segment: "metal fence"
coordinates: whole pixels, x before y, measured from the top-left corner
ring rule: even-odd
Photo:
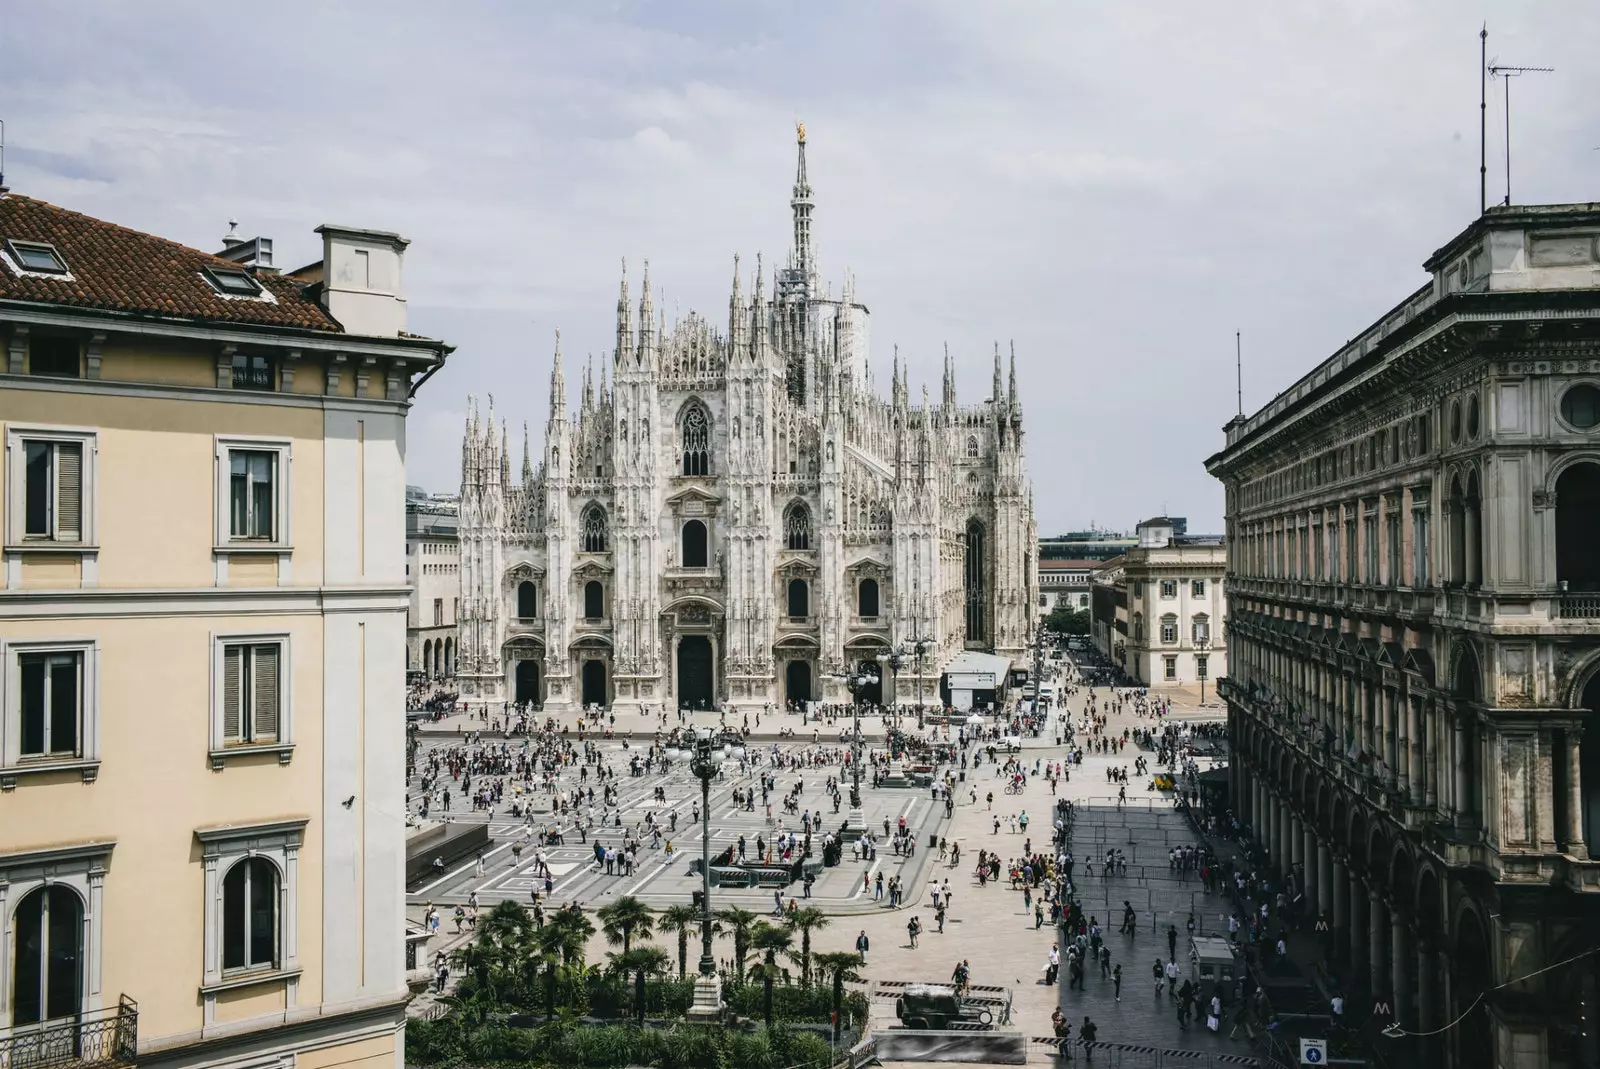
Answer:
[[[10,1036],[0,1039],[0,1069],[53,1069],[69,1066],[79,1069],[90,1069],[132,1066],[136,1061],[138,1008],[135,1001],[123,994],[115,1007],[37,1025],[16,1027]]]
[[[1274,1058],[1253,1054],[1245,1055],[1198,1050],[1169,1048],[1132,1044],[1101,1042],[1086,1045],[1076,1040],[1053,1037],[1033,1037],[1030,1043],[1048,1049],[1056,1062],[1089,1068],[1097,1066],[1106,1069],[1218,1069],[1222,1067],[1244,1066],[1260,1069],[1279,1069],[1279,1063]]]

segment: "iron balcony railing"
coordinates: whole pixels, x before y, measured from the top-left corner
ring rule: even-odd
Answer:
[[[1572,619],[1600,619],[1600,592],[1583,592],[1563,591],[1560,595],[1560,617]]]
[[[134,1000],[123,994],[115,1007],[36,1025],[14,1028],[11,1035],[0,1038],[0,1069],[54,1069],[58,1067],[115,1069],[136,1064],[138,1007]]]

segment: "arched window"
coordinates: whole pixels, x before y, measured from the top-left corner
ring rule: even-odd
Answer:
[[[809,616],[809,588],[805,579],[795,578],[788,583],[787,594],[788,615],[792,618],[802,619]]]
[[[1144,621],[1142,613],[1136,612],[1133,616],[1132,623],[1133,637],[1136,642],[1144,641]]]
[[[979,444],[976,436],[969,436],[966,446],[966,455],[970,458],[975,458],[979,456]]]
[[[426,676],[433,676],[433,664],[432,660],[433,652],[433,644],[431,640],[425,640],[422,649],[422,670]]]
[[[525,619],[537,617],[537,588],[532,581],[524,580],[518,584],[517,593],[517,617]]]
[[[584,594],[585,617],[591,619],[599,619],[604,617],[604,586],[598,581],[592,580],[585,583]]]
[[[1209,616],[1205,614],[1196,614],[1192,619],[1192,642],[1197,647],[1210,644],[1210,631]]]
[[[15,954],[12,1026],[17,1027],[76,1016],[82,1009],[83,908],[81,900],[72,890],[59,884],[37,888],[19,901],[15,915]]]
[[[784,525],[787,548],[793,550],[809,550],[811,527],[809,510],[803,502],[797,501],[790,504],[784,515]]]
[[[261,857],[241,859],[230,868],[223,882],[223,970],[243,970],[273,968],[277,965],[279,946],[279,919],[278,872],[271,862]]]
[[[447,637],[444,641],[444,674],[446,678],[453,677],[455,667],[453,639]]]
[[[1592,593],[1600,590],[1600,548],[1595,539],[1595,532],[1600,529],[1600,465],[1579,462],[1563,471],[1556,481],[1556,577],[1563,591]]]
[[[872,578],[863,578],[860,583],[858,589],[858,615],[865,618],[873,618],[879,616],[879,589],[877,581]]]
[[[682,471],[684,475],[700,476],[709,475],[710,441],[710,426],[709,417],[704,407],[694,403],[687,409],[682,422]]]
[[[1177,642],[1177,618],[1175,614],[1167,614],[1162,616],[1160,624],[1160,641],[1164,644],[1172,644]]]
[[[965,594],[966,640],[974,642],[984,642],[987,636],[986,551],[986,532],[982,523],[975,519],[967,524],[964,567],[965,579]]]
[[[582,523],[582,551],[590,553],[606,553],[608,537],[606,512],[597,504],[592,504],[583,512]]]
[[[683,525],[681,538],[682,546],[682,565],[687,568],[703,568],[708,566],[708,538],[705,524],[699,520],[691,519]]]

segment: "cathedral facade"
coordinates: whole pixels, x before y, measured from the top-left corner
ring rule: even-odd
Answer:
[[[897,355],[889,398],[874,393],[868,369],[868,311],[848,277],[837,297],[821,280],[811,241],[812,198],[801,126],[792,202],[794,244],[786,264],[768,279],[760,264],[747,282],[736,258],[726,328],[694,313],[670,326],[653,304],[647,264],[636,307],[623,272],[610,370],[584,371],[579,409],[570,414],[558,335],[542,458],[531,455],[525,430],[520,471],[513,472],[505,429],[471,408],[462,458],[458,682],[466,700],[531,702],[553,712],[595,705],[646,712],[683,707],[759,708],[806,700],[936,703],[941,666],[967,648],[1016,657],[1029,648],[1036,617],[1035,526],[1014,360],[1006,384],[997,345],[991,396],[978,404],[957,404],[953,364],[946,353],[942,399],[914,403]],[[896,672],[887,659],[895,650],[905,655]]]

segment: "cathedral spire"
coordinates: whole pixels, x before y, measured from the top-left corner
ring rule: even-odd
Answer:
[[[1001,404],[1004,400],[1002,377],[1002,359],[997,340],[994,344],[994,356],[993,385],[991,399],[994,404]]]
[[[590,354],[584,372],[581,400],[581,413],[586,418],[594,406],[593,373],[594,364],[592,354]]]
[[[740,257],[736,253],[734,258],[732,287],[729,308],[729,335],[732,360],[748,358],[748,314],[744,305],[740,277]]]
[[[617,309],[615,361],[620,368],[624,360],[634,355],[634,349],[631,316],[631,305],[628,289],[626,259],[622,263],[622,272]]]
[[[1019,400],[1017,386],[1017,380],[1014,341],[1011,341],[1010,348],[1009,384],[1008,394],[1009,398],[1009,406],[1014,410],[1019,406]]]
[[[641,299],[639,309],[639,363],[647,367],[654,365],[659,338],[654,319],[654,307],[651,293],[649,263],[647,258],[644,262]]]
[[[946,407],[953,408],[956,403],[956,395],[953,368],[946,341],[944,348],[943,395],[943,403]]]
[[[503,420],[501,425],[500,462],[500,480],[503,486],[509,485],[509,451],[508,436],[506,424]]]
[[[804,273],[809,273],[811,265],[811,214],[813,206],[812,191],[807,178],[806,165],[806,131],[804,123],[798,123],[796,128],[797,140],[797,168],[791,203],[793,215],[793,252],[794,266]]]
[[[555,332],[555,348],[551,375],[550,398],[550,417],[552,421],[566,418],[566,391],[560,340],[560,332],[558,327]]]
[[[524,485],[532,484],[533,470],[531,458],[528,424],[524,420],[523,427],[522,461],[521,472]]]

